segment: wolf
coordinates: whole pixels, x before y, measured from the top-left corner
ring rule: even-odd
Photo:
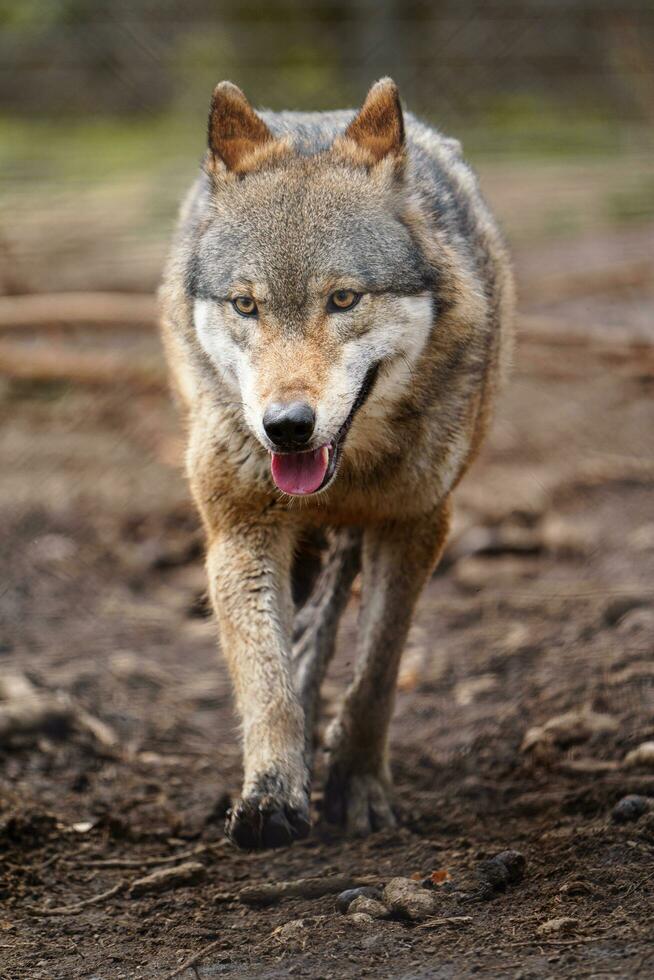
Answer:
[[[322,814],[354,835],[395,825],[387,736],[401,652],[420,593],[442,553],[448,531],[452,493],[474,457],[489,422],[491,405],[510,358],[514,291],[508,250],[458,144],[403,110],[395,82],[387,78],[374,83],[359,111],[297,112],[255,111],[240,89],[228,81],[215,87],[209,116],[208,146],[199,175],[183,205],[160,292],[162,336],[174,389],[183,408],[187,432],[186,469],[206,534],[208,587],[241,718],[244,774],[241,798],[227,815],[226,834],[245,849],[283,846],[308,834],[314,723],[320,684],[334,649],[337,627],[357,574],[362,576],[355,675],[325,736],[327,762]],[[308,601],[298,610],[292,587],[300,553],[320,537],[325,553]]]

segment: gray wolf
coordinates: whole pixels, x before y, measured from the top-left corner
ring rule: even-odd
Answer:
[[[308,834],[314,720],[320,682],[334,649],[336,629],[356,575],[361,574],[362,594],[355,675],[326,737],[328,765],[323,808],[325,817],[357,835],[394,824],[387,739],[399,661],[416,602],[445,545],[452,493],[479,448],[511,349],[513,286],[507,250],[458,144],[403,111],[394,81],[385,78],[372,86],[360,111],[256,113],[238,87],[226,81],[215,88],[209,119],[208,148],[200,174],[184,203],[161,290],[162,334],[174,387],[184,410],[188,436],[186,463],[192,492],[206,529],[208,585],[242,723],[244,778],[241,798],[230,811],[225,831],[241,848],[279,847]],[[291,585],[300,550],[320,530],[327,547],[310,599],[297,610]]]

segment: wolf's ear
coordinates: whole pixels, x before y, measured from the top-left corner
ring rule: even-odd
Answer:
[[[243,162],[274,139],[267,126],[254,110],[241,90],[230,81],[223,81],[216,86],[213,95],[209,117],[208,130],[208,139],[209,149],[214,166],[217,160],[221,160],[229,171],[244,171]]]
[[[374,84],[369,91],[362,107],[345,131],[344,137],[352,141],[376,163],[389,155],[400,157],[403,151],[405,138],[403,117],[398,88],[391,78],[383,78]]]

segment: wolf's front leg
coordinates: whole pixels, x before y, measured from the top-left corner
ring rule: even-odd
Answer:
[[[440,556],[446,539],[449,522],[449,508],[446,501],[435,513],[419,521],[399,522],[368,528],[364,534],[362,565],[362,606],[359,624],[359,656],[354,679],[346,694],[339,715],[331,725],[327,735],[329,766],[325,795],[325,813],[328,820],[344,825],[349,833],[361,835],[396,823],[390,801],[391,782],[387,756],[387,731],[393,708],[397,674],[402,651],[415,605],[422,588]]]
[[[305,755],[304,714],[291,677],[289,659],[292,610],[290,576],[293,536],[288,528],[254,523],[216,531],[210,538],[207,562],[210,592],[218,621],[222,649],[229,665],[242,724],[244,756],[244,781],[242,797],[228,816],[226,833],[238,845],[247,849],[288,845],[293,839],[305,836],[309,831],[308,773]]]

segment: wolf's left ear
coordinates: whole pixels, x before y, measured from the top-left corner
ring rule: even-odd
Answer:
[[[208,132],[209,149],[214,163],[220,159],[230,171],[243,171],[245,160],[273,141],[273,136],[267,126],[254,110],[239,87],[228,81],[223,81],[216,86],[213,95],[209,117]]]
[[[345,131],[344,137],[350,140],[369,157],[372,163],[376,163],[390,155],[400,158],[403,153],[405,136],[403,116],[398,87],[391,78],[383,78],[374,84],[369,91],[362,107]]]

